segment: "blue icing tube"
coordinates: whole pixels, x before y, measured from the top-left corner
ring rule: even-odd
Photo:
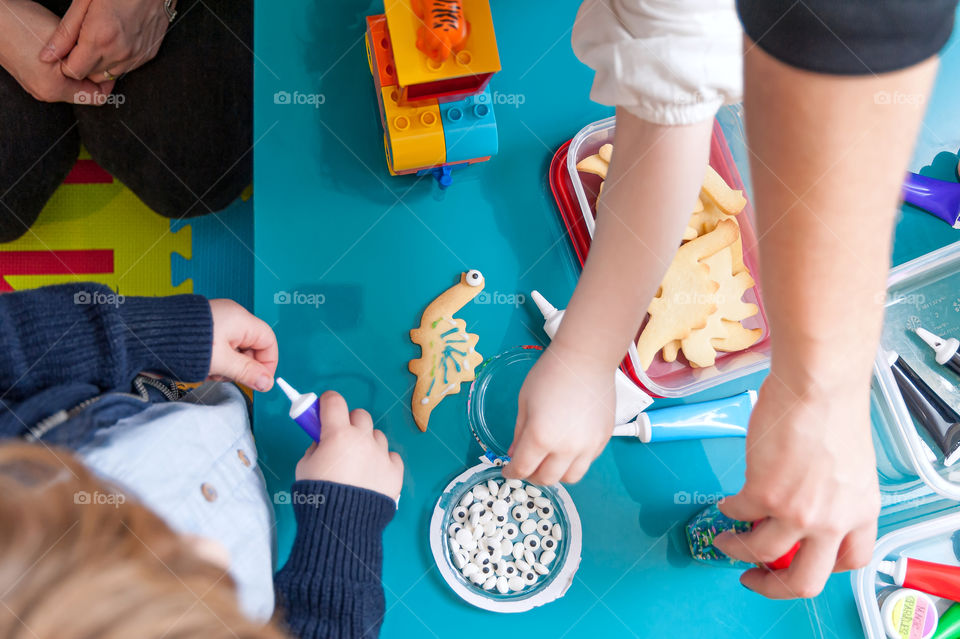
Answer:
[[[635,421],[615,426],[613,436],[635,436],[645,443],[663,441],[725,437],[742,437],[746,435],[748,422],[757,396],[756,391],[750,390],[734,396],[705,402],[680,405],[647,411],[638,415]]]
[[[289,416],[315,441],[319,441],[321,429],[321,423],[319,415],[319,397],[314,393],[301,394],[297,391],[284,380],[278,377],[275,381],[291,401]]]

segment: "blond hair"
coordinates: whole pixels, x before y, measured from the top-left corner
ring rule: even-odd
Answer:
[[[0,636],[11,639],[131,639],[201,637],[212,639],[271,639],[285,636],[275,624],[264,625],[248,620],[238,609],[233,582],[223,569],[203,560],[151,510],[97,478],[68,451],[18,443],[0,445]]]

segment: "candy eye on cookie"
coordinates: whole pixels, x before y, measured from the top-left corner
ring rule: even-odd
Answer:
[[[484,280],[483,276],[479,271],[475,269],[471,269],[466,272],[465,279],[466,283],[471,286],[479,286],[483,284]]]

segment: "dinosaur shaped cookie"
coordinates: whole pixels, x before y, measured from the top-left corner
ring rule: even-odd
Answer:
[[[674,340],[687,338],[693,330],[704,328],[710,315],[718,309],[716,295],[720,285],[710,277],[710,268],[701,261],[731,245],[738,238],[738,227],[733,221],[721,221],[713,231],[681,246],[662,281],[659,295],[653,299],[648,309],[650,317],[637,342],[638,357],[644,370],[649,368],[655,353]]]
[[[421,347],[421,357],[409,361],[408,368],[417,378],[412,400],[412,411],[416,424],[421,431],[426,431],[431,412],[445,396],[458,393],[462,382],[474,380],[476,368],[484,359],[475,349],[478,339],[476,334],[467,333],[465,321],[452,316],[482,291],[484,283],[483,275],[478,270],[469,270],[461,275],[459,283],[448,289],[427,306],[422,315],[419,327],[410,331],[411,341]]]
[[[710,278],[718,283],[719,287],[713,298],[718,308],[707,319],[706,326],[691,331],[689,335],[681,341],[683,353],[690,364],[695,367],[714,366],[716,353],[712,340],[717,339],[725,340],[730,332],[724,320],[732,321],[742,328],[739,321],[755,315],[759,310],[755,304],[742,302],[743,293],[754,286],[754,280],[746,270],[733,275],[732,244],[701,261],[710,270]],[[733,222],[721,222],[728,225]]]

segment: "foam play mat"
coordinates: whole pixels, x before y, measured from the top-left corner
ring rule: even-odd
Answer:
[[[252,190],[248,188],[238,200],[225,210],[211,215],[185,220],[170,220],[153,212],[132,192],[100,167],[83,152],[64,183],[54,194],[31,229],[18,240],[0,245],[0,293],[68,282],[89,281],[101,283],[124,295],[156,296],[195,292],[211,297],[229,297],[250,308],[252,299],[253,233]]]

